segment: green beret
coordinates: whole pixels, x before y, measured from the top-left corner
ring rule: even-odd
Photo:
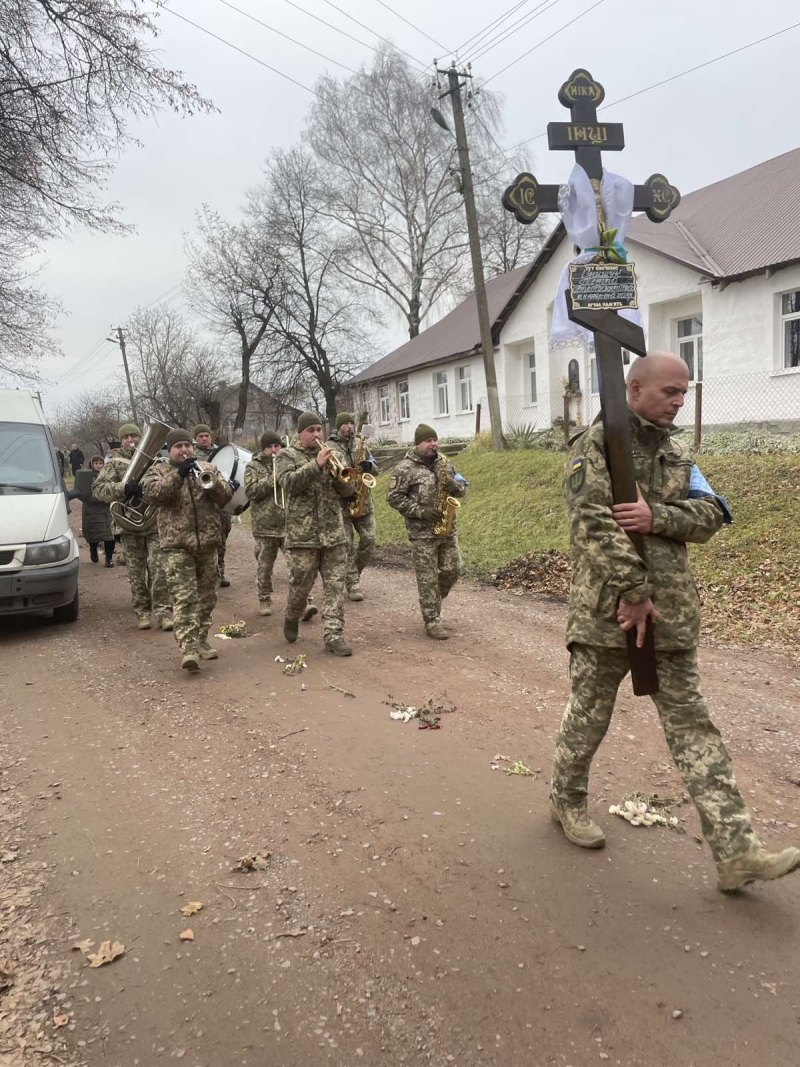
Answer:
[[[415,431],[414,442],[416,446],[423,441],[433,438],[438,440],[438,434],[431,426],[424,424],[419,424]]]
[[[354,414],[346,412],[342,412],[337,415],[336,422],[336,426],[337,430],[347,423],[351,423],[355,424],[355,418]]]
[[[313,425],[322,425],[322,420],[318,413],[306,411],[301,414],[298,419],[297,428],[298,432],[299,432]]]
[[[118,435],[121,440],[124,436],[133,435],[141,436],[141,430],[135,423],[126,423],[119,426]]]
[[[187,431],[182,429],[172,429],[166,439],[166,446],[170,448],[179,443],[184,442],[193,443],[191,434]]]
[[[195,439],[198,433],[205,433],[212,434],[211,427],[205,424],[199,424],[194,427],[193,434]]]
[[[262,450],[272,445],[278,444],[282,444],[282,440],[280,436],[276,431],[268,430],[261,435],[260,442],[260,446]]]

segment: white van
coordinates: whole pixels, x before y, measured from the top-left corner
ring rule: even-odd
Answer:
[[[79,607],[78,581],[79,557],[77,542],[69,526],[66,490],[59,468],[52,439],[39,399],[28,390],[0,389],[0,616],[51,609],[57,623],[77,620]]]

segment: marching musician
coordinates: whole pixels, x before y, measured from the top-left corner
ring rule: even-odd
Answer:
[[[438,434],[429,425],[421,424],[415,430],[415,445],[395,467],[390,478],[387,496],[388,504],[404,516],[410,541],[418,588],[419,603],[427,635],[433,639],[444,640],[450,637],[441,620],[441,602],[449,593],[463,570],[458,543],[454,510],[450,532],[437,534],[435,527],[444,520],[447,507],[454,509],[459,502],[448,504],[447,498],[463,498],[466,494],[467,482],[438,450]]]
[[[275,560],[284,542],[285,510],[282,496],[278,491],[274,481],[275,458],[284,445],[278,433],[268,430],[263,433],[260,439],[261,450],[252,457],[245,470],[245,493],[250,503],[251,522],[257,566],[256,577],[260,616],[268,616],[272,614],[271,598],[273,589],[272,578]],[[310,601],[301,616],[301,621],[308,621],[319,611]]]
[[[174,429],[167,435],[168,462],[153,463],[142,480],[145,498],[158,506],[158,526],[168,583],[174,606],[174,632],[182,653],[182,668],[191,671],[199,670],[200,660],[218,659],[218,651],[208,644],[208,635],[219,583],[218,552],[222,535],[218,509],[226,506],[239,484],[227,480],[213,464],[196,460],[192,436],[186,430]]]
[[[364,512],[359,516],[352,516],[350,510],[350,501],[342,500],[343,519],[348,545],[348,567],[345,584],[350,601],[363,601],[364,597],[360,585],[360,576],[370,560],[376,541],[376,523],[371,491],[366,489]],[[356,436],[355,415],[343,411],[336,418],[336,432],[329,437],[327,444],[345,467],[356,469],[359,474],[377,475],[378,467],[363,438]]]
[[[214,442],[211,427],[205,424],[198,424],[193,429],[195,452],[195,457],[202,461],[208,461],[217,447]],[[225,574],[225,563],[227,542],[232,526],[231,516],[220,510],[221,539],[218,554],[219,583],[220,587],[230,587],[231,583]]]
[[[173,629],[172,610],[157,527],[153,526],[141,532],[123,530],[121,538],[131,590],[133,609],[138,619],[138,629],[143,630],[151,629],[151,614],[155,617],[156,625],[166,632]],[[141,438],[141,430],[133,423],[125,423],[119,427],[118,435],[121,446],[114,457],[107,459],[92,486],[92,496],[101,503],[123,502],[129,497],[141,497],[143,493],[142,483],[131,481],[123,484],[126,472]]]
[[[336,656],[351,656],[352,648],[344,641],[344,586],[347,570],[347,547],[340,498],[350,498],[354,492],[352,484],[341,481],[331,470],[335,463],[333,449],[321,445],[323,429],[319,414],[304,411],[298,419],[297,436],[288,447],[278,452],[276,463],[278,493],[282,492],[285,503],[285,551],[289,572],[289,593],[284,622],[284,636],[290,644],[297,639],[300,620],[307,606],[308,597],[317,575],[321,575],[323,590],[322,614],[325,649]]]

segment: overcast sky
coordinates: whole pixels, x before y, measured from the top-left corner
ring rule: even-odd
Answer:
[[[99,341],[138,306],[157,302],[165,293],[177,309],[186,304],[178,288],[184,272],[183,237],[194,228],[194,211],[205,202],[229,217],[237,216],[245,188],[258,180],[262,161],[269,148],[292,145],[298,138],[314,96],[170,14],[158,17],[162,63],[180,71],[219,107],[219,114],[183,119],[167,116],[134,127],[143,147],[129,150],[118,163],[107,194],[124,206],[124,220],[136,228],[127,238],[76,233],[49,245],[41,284],[65,304],[56,332],[65,356],[41,363],[47,407],[112,380],[120,365],[117,346]],[[608,103],[797,22],[798,0],[673,0],[669,4],[644,0],[545,0],[551,7],[476,62],[473,71],[505,96],[504,148],[542,133],[549,121],[568,117],[556,99],[559,86],[575,67],[585,66],[604,84]],[[606,163],[635,182],[661,170],[684,194],[798,146],[800,136],[793,122],[800,28],[608,110],[607,119],[624,123],[627,149]],[[375,0],[335,0],[337,6],[370,29],[359,27],[326,0],[298,0],[299,5],[369,44],[384,36],[425,65],[450,58],[441,45],[454,50],[512,5],[513,0],[490,5],[483,0],[386,0],[389,5],[438,42],[437,46]],[[345,72],[253,23],[218,0],[169,0],[173,9],[310,87],[324,70]],[[351,68],[368,62],[372,52],[293,8],[286,0],[234,0],[236,5]],[[572,162],[570,154],[548,152],[543,138],[533,142],[534,172],[543,183],[565,181]],[[586,14],[497,78],[492,75],[587,9]],[[529,0],[518,14],[533,13],[543,0]],[[397,344],[404,339],[398,322]]]

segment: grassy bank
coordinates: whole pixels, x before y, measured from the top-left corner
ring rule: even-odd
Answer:
[[[769,455],[702,455],[702,470],[717,492],[728,497],[736,522],[725,528],[706,546],[692,546],[693,566],[704,601],[706,630],[718,637],[758,644],[785,644],[797,647],[800,636],[800,457]],[[457,467],[470,482],[470,493],[459,514],[459,538],[469,575],[487,578],[500,566],[525,554],[550,549],[565,550],[568,544],[565,510],[560,487],[564,455],[536,450],[498,454],[470,450],[458,456]],[[377,515],[379,545],[406,544],[404,520],[387,506],[385,497],[388,474],[383,474],[374,493]]]

